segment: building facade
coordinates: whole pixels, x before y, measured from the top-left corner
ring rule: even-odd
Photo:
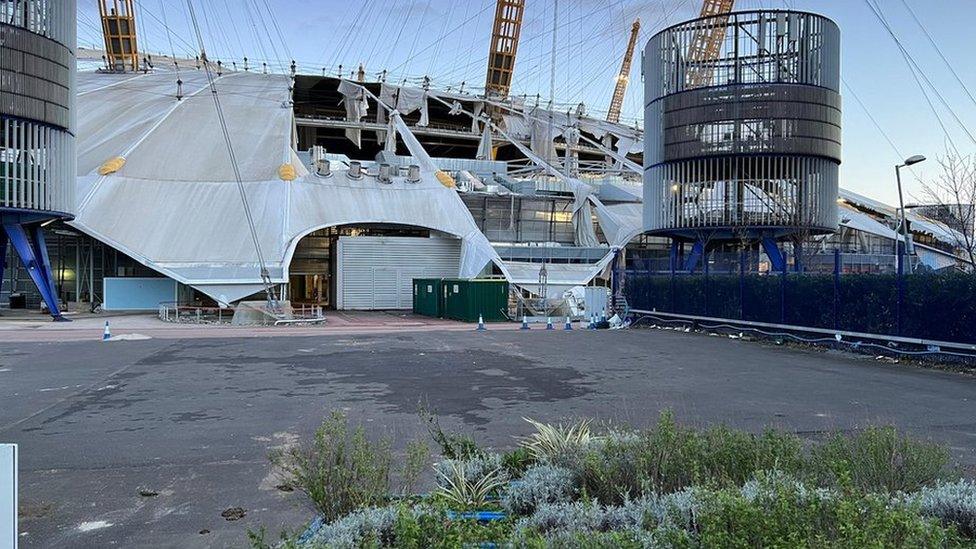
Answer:
[[[791,236],[833,232],[837,227],[838,168],[841,154],[840,34],[836,23],[816,14],[781,11],[746,11],[694,20],[671,26],[650,39],[644,51],[645,94],[644,223],[648,232],[693,241],[769,238],[780,240]],[[710,42],[714,47],[703,53],[697,45]]]
[[[23,0],[0,3],[0,57],[0,193],[0,274],[6,274],[8,242],[13,251],[8,257],[19,259],[54,319],[63,319],[49,260],[43,225],[72,217],[76,171],[75,167],[74,102],[76,23],[76,5],[74,0]]]

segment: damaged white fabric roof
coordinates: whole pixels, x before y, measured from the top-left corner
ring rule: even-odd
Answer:
[[[72,225],[166,275],[197,288],[223,302],[236,301],[261,289],[258,260],[204,72],[194,70],[121,76],[79,72],[78,128],[78,205]],[[473,276],[497,256],[457,194],[427,173],[416,183],[398,177],[386,184],[368,175],[356,180],[339,171],[327,179],[308,173],[295,156],[292,146],[293,124],[287,77],[252,73],[227,73],[217,80],[219,96],[266,263],[274,282],[286,282],[288,264],[298,240],[315,229],[354,223],[398,223],[437,230],[463,239],[459,277]],[[125,163],[113,173],[98,175],[99,167],[117,156]],[[295,180],[284,182],[278,174],[284,165],[294,170]],[[177,78],[182,79],[183,100],[176,101]]]

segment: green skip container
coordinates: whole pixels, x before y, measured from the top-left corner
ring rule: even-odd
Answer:
[[[444,318],[476,323],[481,315],[485,322],[496,322],[508,320],[506,313],[508,309],[509,285],[506,280],[482,279],[443,279],[441,282],[443,303],[442,314]]]
[[[419,278],[413,280],[413,294],[412,309],[414,314],[438,318],[443,315],[443,302],[442,279],[436,278]]]

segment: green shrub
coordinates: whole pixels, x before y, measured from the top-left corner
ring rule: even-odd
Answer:
[[[434,468],[438,476],[438,486],[432,495],[435,501],[441,501],[458,510],[480,509],[505,486],[509,479],[507,473],[500,465],[493,468],[486,467],[482,460],[476,460],[474,463],[456,460],[447,460]]]
[[[564,468],[545,465],[538,465],[528,469],[519,480],[510,483],[502,498],[502,508],[507,512],[513,515],[522,515],[530,513],[543,504],[561,503],[571,501],[576,494],[575,480],[572,472]]]
[[[939,482],[934,486],[925,488],[907,498],[909,502],[917,505],[924,514],[940,519],[946,525],[955,526],[961,535],[972,540],[976,540],[976,482],[961,479],[955,482],[947,483]]]
[[[535,459],[527,448],[520,446],[502,455],[502,464],[508,472],[510,476],[515,477],[521,476],[529,467],[537,463]]]
[[[443,457],[453,460],[466,460],[479,456],[484,453],[478,446],[474,438],[467,434],[458,432],[448,432],[443,430],[436,415],[425,408],[421,408],[419,414],[426,427],[431,438],[438,446]]]
[[[702,510],[697,515],[697,543],[703,547],[855,547],[900,548],[943,547],[957,540],[935,520],[924,517],[912,507],[892,505],[887,497],[870,494],[845,493],[830,497],[809,497],[809,493],[792,483],[775,481],[760,492],[760,496],[751,500],[735,490],[725,489],[703,495]]]
[[[581,482],[585,494],[605,504],[620,504],[625,500],[650,492],[671,493],[693,485],[739,486],[761,470],[777,470],[794,473],[803,466],[802,442],[795,435],[769,430],[757,435],[718,426],[701,431],[679,426],[668,411],[662,413],[654,429],[641,432],[618,432],[603,437],[583,451],[555,462],[574,471]]]
[[[812,477],[819,486],[837,486],[839,475],[847,474],[855,487],[864,492],[912,492],[945,477],[948,471],[950,455],[945,447],[899,435],[893,427],[870,427],[852,436],[837,434],[812,449],[808,467]]]
[[[481,523],[474,520],[447,520],[442,512],[413,513],[408,510],[402,510],[394,526],[395,547],[406,549],[418,549],[437,548],[450,549],[468,546],[477,547],[486,544],[495,544],[506,546],[505,542],[512,534],[512,523],[508,521]]]
[[[361,425],[350,432],[346,416],[336,410],[316,431],[311,442],[273,453],[271,459],[281,472],[286,483],[300,490],[327,521],[332,521],[356,509],[377,505],[385,501],[391,490],[390,475],[392,456],[389,440],[369,442]]]

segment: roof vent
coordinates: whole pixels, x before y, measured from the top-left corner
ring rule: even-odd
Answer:
[[[391,165],[387,163],[381,163],[379,166],[378,178],[380,182],[387,183],[392,183],[391,172]]]
[[[331,170],[331,166],[330,161],[324,158],[320,158],[315,161],[315,166],[317,175],[324,177],[329,177],[332,175]]]
[[[409,165],[408,168],[408,174],[407,178],[409,182],[416,183],[420,181],[420,169],[418,165]]]
[[[352,179],[362,179],[362,164],[358,161],[353,161],[349,163],[348,177]]]

